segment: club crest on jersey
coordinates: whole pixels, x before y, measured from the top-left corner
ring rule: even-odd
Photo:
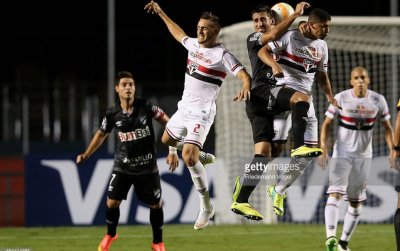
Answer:
[[[194,74],[192,73],[196,71],[199,65],[198,64],[191,61],[188,65],[188,68],[190,75]]]
[[[307,72],[314,67],[314,61],[308,59],[304,59],[303,62],[303,66],[306,72]]]

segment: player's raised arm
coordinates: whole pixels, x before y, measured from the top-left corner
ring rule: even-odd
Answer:
[[[180,43],[185,36],[187,36],[185,32],[181,29],[179,25],[178,25],[168,17],[166,13],[162,10],[158,3],[152,1],[143,8],[149,13],[155,14],[159,15],[166,25],[168,29],[175,39]]]
[[[310,4],[307,2],[301,2],[296,5],[295,13],[294,11],[290,16],[289,16],[277,24],[275,26],[273,29],[263,34],[262,39],[262,44],[266,44],[269,42],[274,41],[280,38],[290,27],[297,17],[298,17],[304,14],[304,9],[310,7]]]

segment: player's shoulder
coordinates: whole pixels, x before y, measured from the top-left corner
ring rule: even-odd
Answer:
[[[247,38],[248,43],[249,42],[253,42],[258,41],[259,37],[262,36],[262,33],[258,32],[254,32],[250,34],[249,34]]]

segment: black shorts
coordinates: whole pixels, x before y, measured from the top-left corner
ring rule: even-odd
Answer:
[[[281,113],[281,112],[290,110],[290,99],[295,92],[293,89],[285,88],[278,86],[267,86],[265,85],[254,88],[251,92],[250,100],[246,101],[246,112],[247,116],[250,121],[252,127],[253,139],[254,143],[265,142],[272,142],[275,134],[273,125],[274,115]]]
[[[395,191],[400,192],[400,172],[398,172],[395,186]]]
[[[133,185],[135,193],[139,200],[149,205],[155,205],[159,203],[161,199],[161,189],[160,178],[159,173],[154,173],[142,175],[131,175],[118,172],[113,172],[109,183],[107,196],[110,199],[121,201],[126,199],[130,188]]]

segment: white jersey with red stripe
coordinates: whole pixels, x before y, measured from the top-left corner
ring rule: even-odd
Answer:
[[[285,85],[305,94],[311,95],[315,74],[318,71],[323,72],[327,72],[328,64],[328,48],[326,42],[320,39],[314,40],[305,37],[296,29],[287,31],[281,38],[276,41],[270,42],[268,44],[277,57],[277,62],[281,65],[284,77],[280,78],[277,78],[277,85]]]
[[[178,109],[185,113],[204,115],[216,110],[216,103],[217,96],[223,81],[226,78],[227,72],[235,76],[244,66],[221,44],[211,48],[204,48],[200,47],[197,38],[184,37],[182,41],[183,46],[188,50],[187,66],[186,71],[184,89],[181,101],[178,104]]]
[[[372,158],[372,144],[373,128],[377,120],[382,121],[389,120],[390,116],[388,106],[384,96],[368,89],[365,97],[360,98],[355,95],[353,89],[348,89],[335,95],[335,98],[338,102],[340,109],[332,105],[329,106],[325,114],[328,118],[334,118],[336,114],[339,120],[339,124],[336,141],[334,145],[333,153],[333,157],[363,157]]]

